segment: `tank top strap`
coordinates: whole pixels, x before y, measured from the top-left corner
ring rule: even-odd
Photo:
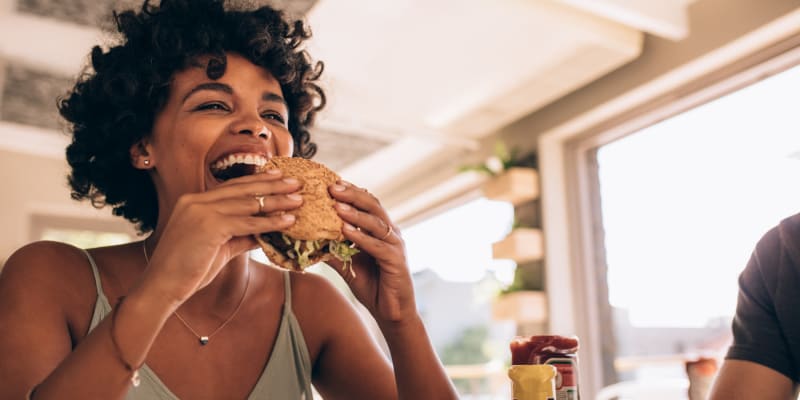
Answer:
[[[90,253],[89,255],[89,251],[85,249],[81,249],[86,256],[89,261],[89,264],[92,268],[92,275],[94,275],[94,285],[97,290],[97,295],[99,296],[103,295],[103,285],[100,281],[100,271],[97,267],[97,263],[94,262],[94,259]]]
[[[288,269],[283,271],[284,275],[285,291],[285,295],[284,308],[287,310],[291,310],[291,274]]]
[[[89,252],[85,249],[81,249],[86,256],[90,264],[94,278],[95,282],[96,290],[97,290],[98,298],[105,300],[107,302],[103,289],[98,268],[95,261]]]

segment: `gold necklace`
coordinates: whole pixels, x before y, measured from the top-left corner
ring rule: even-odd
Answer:
[[[235,309],[228,318],[209,335],[200,335],[181,317],[177,310],[173,312],[178,319],[198,340],[201,346],[204,346],[209,343],[211,337],[212,337],[228,324],[236,315],[242,306],[248,290],[250,282],[250,274],[249,261],[246,266],[247,270],[247,276],[246,285],[241,298]],[[149,258],[146,247],[146,241],[142,240],[142,247],[146,263],[149,264]]]

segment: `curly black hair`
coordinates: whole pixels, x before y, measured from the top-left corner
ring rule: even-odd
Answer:
[[[224,74],[227,52],[235,52],[269,71],[279,82],[289,109],[288,127],[295,144],[295,156],[310,158],[316,153],[316,145],[311,142],[309,129],[313,124],[316,113],[325,106],[325,94],[317,83],[323,69],[323,62],[314,62],[300,45],[312,35],[302,21],[287,22],[282,12],[269,7],[231,9],[221,0],[162,0],[158,7],[146,0],[139,11],[130,10],[113,14],[120,37],[116,44],[104,51],[99,45],[92,48],[90,64],[67,95],[58,101],[59,112],[70,124],[72,140],[65,153],[71,169],[68,179],[72,199],[89,200],[96,207],[112,206],[114,215],[122,216],[136,225],[143,234],[154,229],[159,216],[155,188],[147,172],[131,166],[130,147],[150,135],[157,114],[168,100],[170,82],[174,74],[207,58],[206,73],[210,79],[218,79]]]

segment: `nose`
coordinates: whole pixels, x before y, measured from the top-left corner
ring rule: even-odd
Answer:
[[[238,134],[244,134],[268,140],[273,136],[271,131],[260,117],[245,116],[245,117],[239,119],[232,124],[231,129],[232,132]]]

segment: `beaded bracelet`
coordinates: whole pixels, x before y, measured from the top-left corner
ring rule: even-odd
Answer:
[[[112,311],[111,318],[110,336],[116,354],[118,358],[127,370],[133,374],[130,379],[133,386],[138,387],[140,383],[139,370],[141,366],[133,368],[131,364],[126,361],[117,342],[114,332],[115,332],[115,325],[117,312],[126,297],[121,295]]]

